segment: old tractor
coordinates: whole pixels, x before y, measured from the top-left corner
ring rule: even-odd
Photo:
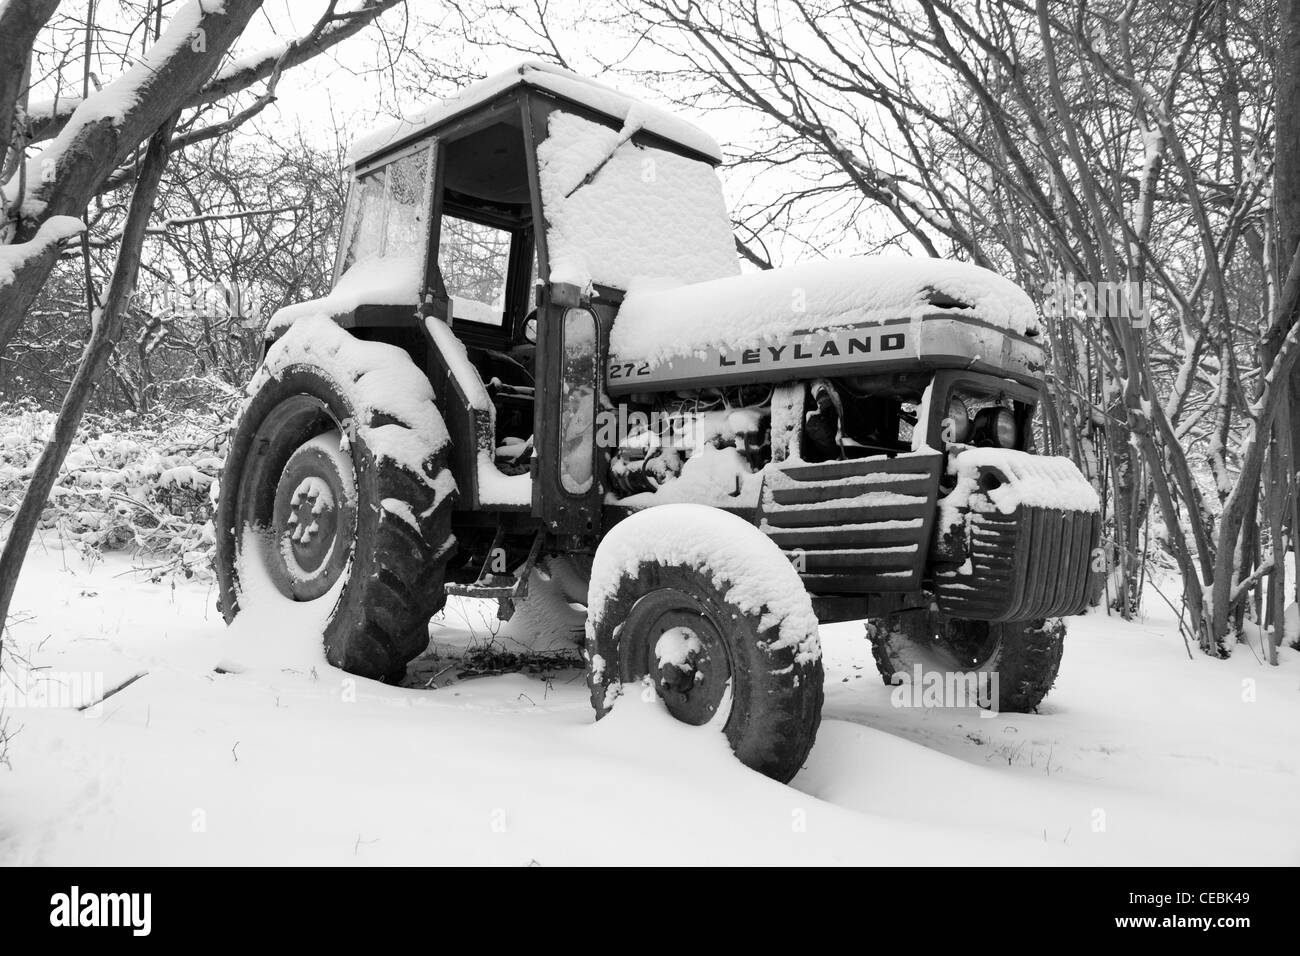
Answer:
[[[745,764],[782,781],[794,775],[809,754],[820,718],[823,676],[817,622],[863,620],[886,682],[919,668],[995,678],[990,708],[1033,710],[1053,683],[1062,653],[1062,618],[1085,609],[1099,527],[1097,495],[1068,459],[1035,455],[1034,422],[1045,361],[1032,302],[1013,282],[971,264],[922,258],[861,258],[742,273],[716,167],[723,157],[707,133],[671,114],[555,67],[525,63],[356,144],[331,293],[281,310],[267,323],[265,356],[232,434],[218,501],[216,563],[225,618],[279,600],[317,608],[328,662],[356,675],[396,681],[429,643],[428,623],[450,594],[498,600],[501,617],[527,616],[545,598],[585,616],[563,636],[583,647],[597,717],[633,682],[682,722],[721,729]]]

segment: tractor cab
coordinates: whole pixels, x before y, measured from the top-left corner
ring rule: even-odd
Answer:
[[[590,533],[598,527],[602,496],[598,455],[592,430],[609,327],[625,290],[637,281],[696,281],[734,275],[738,268],[721,188],[713,167],[722,158],[715,143],[704,132],[664,112],[553,66],[527,63],[435,105],[417,117],[365,136],[352,149],[353,174],[330,301],[349,310],[337,319],[359,336],[401,342],[430,373],[454,443],[460,510],[532,513],[554,532]],[[290,320],[311,303],[281,312],[279,321]]]

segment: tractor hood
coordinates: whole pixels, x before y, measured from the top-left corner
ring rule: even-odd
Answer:
[[[686,285],[657,282],[634,284],[624,299],[611,333],[607,388],[612,394],[764,381],[776,381],[828,375],[852,375],[919,367],[966,367],[1033,381],[1041,376],[1043,357],[1035,305],[1018,285],[987,269],[956,261],[895,256],[816,262]]]

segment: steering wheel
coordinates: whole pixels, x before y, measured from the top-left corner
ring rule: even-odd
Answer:
[[[526,313],[521,320],[516,320],[511,330],[510,347],[512,351],[518,348],[527,347],[535,347],[537,340],[537,330],[538,310],[534,308]]]
[[[537,322],[538,310],[534,308],[524,315],[522,319],[514,322],[506,353],[511,360],[521,365],[531,378],[534,372],[537,335]]]

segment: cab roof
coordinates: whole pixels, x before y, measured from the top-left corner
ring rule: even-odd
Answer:
[[[457,94],[424,107],[409,118],[376,129],[358,138],[349,150],[348,163],[361,164],[408,140],[415,138],[483,105],[509,90],[519,87],[529,87],[578,103],[621,124],[635,126],[678,145],[715,163],[720,163],[723,157],[719,146],[712,136],[688,121],[664,109],[649,105],[610,87],[551,64],[529,61],[470,85]]]

